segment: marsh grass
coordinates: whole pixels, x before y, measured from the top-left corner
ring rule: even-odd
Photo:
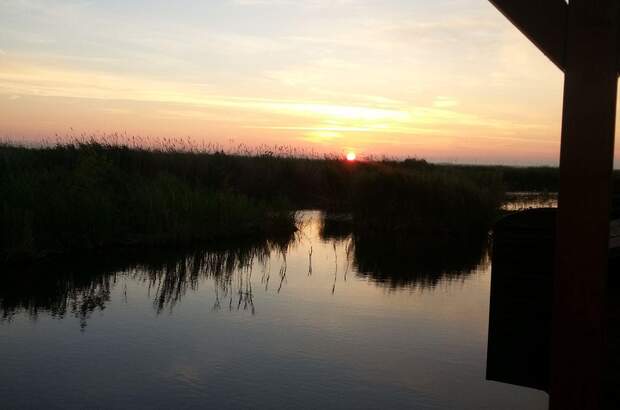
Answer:
[[[359,176],[354,185],[354,189],[352,209],[358,230],[382,230],[431,234],[435,236],[466,236],[486,231],[495,218],[503,197],[503,187],[501,179],[497,175],[484,173],[469,175],[457,171],[440,168],[405,169],[400,167],[392,169],[386,169],[381,172],[367,172]]]
[[[445,235],[463,235],[488,228],[500,206],[503,192],[502,180],[497,173],[486,170],[467,170],[431,165],[423,161],[362,161],[350,163],[334,156],[319,158],[280,148],[274,150],[226,152],[216,149],[199,150],[170,142],[147,148],[136,145],[85,139],[76,142],[44,147],[26,147],[9,144],[0,145],[0,247],[4,260],[86,249],[133,245],[164,245],[264,235],[295,229],[294,210],[311,208],[351,214],[355,225],[369,230],[430,232]]]
[[[294,220],[289,206],[281,201],[253,198],[222,186],[212,186],[185,166],[186,157],[174,153],[154,152],[88,143],[37,149],[6,146],[0,147],[0,203],[1,247],[5,258],[27,258],[46,254],[114,246],[180,244],[266,234],[281,230],[294,230]]]

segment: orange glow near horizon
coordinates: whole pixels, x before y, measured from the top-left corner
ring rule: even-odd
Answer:
[[[347,153],[346,156],[347,161],[352,162],[356,161],[356,159],[357,157],[355,152],[350,151],[350,152]]]
[[[130,0],[111,6],[105,2],[33,1],[0,3],[0,139],[34,142],[69,139],[73,135],[97,136],[115,134],[149,138],[181,138],[199,146],[247,147],[284,146],[295,152],[337,155],[353,148],[368,157],[416,157],[435,162],[530,164],[558,165],[562,106],[562,74],[489,3],[469,0],[398,1],[394,3],[315,0],[310,2],[223,0],[208,2],[180,0],[175,7],[150,4],[145,15],[143,0]],[[95,29],[115,20],[115,32]]]

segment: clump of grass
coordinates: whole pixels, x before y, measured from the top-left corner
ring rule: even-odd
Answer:
[[[178,168],[157,165],[157,156],[177,155],[87,143],[36,149],[6,146],[0,147],[0,249],[6,259],[119,245],[177,244],[265,234],[280,230],[294,230],[294,220],[287,203],[255,199],[231,189],[211,187],[197,176],[183,170],[183,158],[175,158]]]
[[[399,168],[382,172],[364,172],[355,179],[352,207],[356,225],[375,230],[387,230],[404,232],[425,233],[446,236],[460,236],[476,234],[487,229],[496,217],[503,195],[502,183],[498,177],[492,174],[478,180],[454,170],[434,169],[427,168],[412,170]]]

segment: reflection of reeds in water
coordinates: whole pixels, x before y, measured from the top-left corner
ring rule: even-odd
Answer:
[[[267,291],[270,277],[270,260],[273,254],[277,252],[282,256],[282,265],[279,272],[280,280],[278,291],[279,293],[286,278],[286,253],[290,242],[295,238],[291,235],[278,241],[269,240],[258,244],[253,244],[249,246],[215,250],[203,250],[157,265],[140,265],[136,271],[135,279],[147,281],[150,288],[155,288],[154,305],[158,313],[167,308],[172,309],[189,290],[196,290],[205,279],[212,279],[215,293],[214,310],[220,310],[223,300],[227,301],[229,310],[237,309],[250,310],[255,313],[253,298],[252,275],[255,264],[260,265],[263,273],[261,279]]]
[[[255,312],[252,283],[252,271],[255,264],[266,267],[272,253],[277,252],[285,255],[290,242],[295,238],[291,235],[277,240],[265,240],[249,244],[190,252],[169,251],[155,254],[127,255],[117,255],[116,261],[110,262],[110,258],[102,258],[100,262],[96,257],[79,260],[65,261],[15,272],[5,272],[2,276],[2,285],[0,289],[0,308],[2,320],[10,320],[20,312],[27,312],[31,318],[36,319],[41,311],[60,318],[70,314],[79,319],[83,328],[87,320],[94,311],[103,310],[110,299],[111,291],[119,279],[125,276],[146,284],[153,299],[154,307],[158,313],[174,307],[189,290],[196,290],[205,279],[212,279],[215,292],[214,310],[218,310],[224,302],[232,309],[241,309]],[[284,282],[286,271],[285,263],[281,273]]]
[[[351,255],[353,250],[353,243],[350,239],[347,243],[345,250],[346,261],[344,275],[344,279],[345,283],[347,280],[347,276],[351,263],[350,264],[351,259]]]
[[[110,299],[111,291],[117,281],[117,275],[106,272],[93,272],[93,274],[81,274],[70,267],[57,271],[51,266],[40,273],[28,271],[15,274],[7,272],[3,272],[0,290],[0,319],[10,321],[20,311],[26,312],[32,319],[36,319],[41,312],[46,312],[56,318],[63,318],[68,315],[72,315],[79,319],[82,328],[86,327],[86,322],[92,312],[104,309],[106,304]]]
[[[311,276],[312,274],[312,258],[313,248],[314,247],[310,246],[309,255],[308,272],[308,276]]]
[[[0,313],[4,320],[10,320],[16,313],[25,312],[35,319],[41,311],[56,317],[75,316],[85,325],[92,312],[104,309],[117,282],[126,277],[145,284],[153,301],[153,305],[157,313],[173,308],[187,293],[210,281],[214,291],[213,310],[245,310],[256,313],[254,294],[257,280],[265,291],[283,292],[287,282],[288,272],[287,254],[291,245],[308,246],[308,275],[312,275],[313,248],[311,238],[302,232],[274,240],[265,240],[189,252],[175,251],[161,251],[154,254],[120,255],[113,259],[92,257],[82,260],[65,261],[19,272],[4,272],[0,289]],[[464,278],[478,267],[486,254],[486,235],[470,236],[465,240],[389,235],[380,235],[341,229],[336,238],[326,239],[333,250],[334,269],[330,281],[331,292],[335,293],[339,280],[346,281],[349,270],[391,289],[401,288],[406,289],[434,287],[441,281]],[[274,285],[271,279],[272,271],[276,276]],[[327,231],[325,223],[319,235]],[[128,299],[125,291],[123,298]]]
[[[345,217],[328,215],[323,217],[320,232],[322,239],[332,241],[336,266],[332,290],[334,294],[337,280],[338,264],[336,248],[337,243],[343,244],[347,262],[343,276],[345,282],[349,267],[353,267],[359,275],[367,277],[376,283],[395,288],[435,287],[440,281],[465,278],[480,266],[488,263],[488,235],[484,232],[459,237],[419,235],[409,232],[392,232],[372,231],[359,229],[352,220]]]
[[[277,291],[279,294],[282,289],[283,283],[285,282],[286,278],[287,270],[287,266],[286,251],[281,251],[282,263],[279,273],[280,280],[279,285]]]
[[[229,298],[229,306],[233,304],[232,298],[235,293],[239,296],[238,306],[251,307],[251,280],[252,267],[255,261],[263,263],[269,256],[271,249],[268,243],[263,246],[255,246],[244,249],[239,249],[212,251],[199,251],[177,259],[173,259],[162,264],[140,265],[134,271],[134,278],[148,282],[149,287],[155,289],[154,305],[158,313],[167,307],[171,308],[178,303],[189,289],[196,290],[203,279],[212,278],[216,292],[216,308],[220,307],[222,297]]]
[[[394,289],[399,288],[433,288],[440,282],[464,279],[481,266],[488,264],[488,235],[482,234],[462,239],[438,239],[426,236],[417,237],[413,236],[396,238],[392,236],[386,237],[355,233],[352,238],[353,254],[353,264],[359,275],[363,275],[376,282]]]

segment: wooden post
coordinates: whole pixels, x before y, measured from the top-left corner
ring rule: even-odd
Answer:
[[[489,0],[554,63],[565,72],[564,99],[560,169],[561,178],[559,200],[552,323],[550,407],[554,410],[579,409],[599,409],[602,405],[603,376],[606,358],[605,331],[610,209],[619,57],[619,0],[532,0]]]
[[[550,409],[599,409],[602,405],[603,374],[605,361],[605,306],[608,262],[609,228],[617,88],[617,60],[618,38],[617,28],[618,4],[617,0],[570,0],[566,41],[564,100],[560,163],[560,183],[552,323]]]

